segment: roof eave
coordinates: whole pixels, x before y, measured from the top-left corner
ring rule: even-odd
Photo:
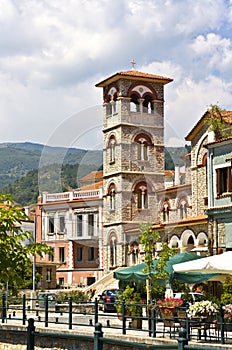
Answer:
[[[155,82],[160,83],[164,85],[169,83],[173,81],[173,79],[164,77],[158,77],[160,76],[154,77],[156,76],[152,77],[146,76],[148,77],[141,75],[142,76],[136,75],[135,76],[131,75],[123,74],[123,72],[120,73],[116,73],[108,78],[107,78],[100,82],[95,85],[97,87],[104,87],[109,85],[120,79],[131,80],[137,81],[140,80],[148,82]]]

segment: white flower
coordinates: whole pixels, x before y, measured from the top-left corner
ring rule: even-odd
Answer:
[[[212,302],[213,301],[206,300],[202,301],[196,302],[190,306],[188,310],[188,317],[190,318],[202,316],[205,314],[207,314],[209,315],[217,313],[219,308],[217,304]]]

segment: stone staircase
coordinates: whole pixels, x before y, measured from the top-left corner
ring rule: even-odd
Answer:
[[[108,274],[102,277],[102,278],[91,285],[86,287],[83,292],[87,292],[91,290],[95,290],[95,293],[93,297],[93,300],[106,289],[111,289],[118,288],[118,285],[119,281],[113,277],[114,272],[119,270],[123,269],[123,267],[119,267],[112,271]]]

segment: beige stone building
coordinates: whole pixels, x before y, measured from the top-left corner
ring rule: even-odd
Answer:
[[[172,79],[131,70],[124,72],[119,72],[100,82],[95,86],[103,88],[103,139],[103,220],[104,267],[106,272],[118,266],[127,266],[138,262],[141,258],[139,254],[139,232],[138,228],[141,223],[157,221],[159,209],[157,193],[164,185],[164,85],[170,83]]]

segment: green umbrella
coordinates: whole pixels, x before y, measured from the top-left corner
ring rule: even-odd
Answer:
[[[170,257],[164,270],[170,274],[170,284],[174,278],[186,283],[192,283],[190,284],[199,283],[205,281],[215,276],[217,274],[186,273],[174,273],[173,265],[179,263],[199,259],[203,258],[197,255],[190,252],[183,252]],[[157,264],[158,260],[154,260],[153,265],[152,271],[149,273],[145,273],[143,272],[147,264],[143,263],[139,264],[114,272],[114,278],[121,280],[127,281],[134,282],[144,281],[153,275],[155,275],[157,272],[155,268]],[[165,285],[166,281],[159,280],[159,284]]]

